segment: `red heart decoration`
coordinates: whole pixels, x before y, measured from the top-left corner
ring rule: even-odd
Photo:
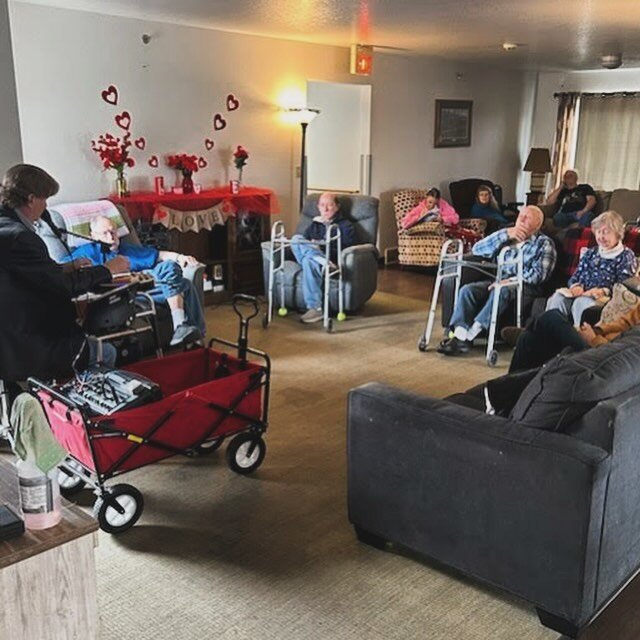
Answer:
[[[157,168],[159,164],[157,156],[154,155],[150,157],[148,161],[148,164],[150,167]]]
[[[117,105],[118,99],[118,92],[117,88],[113,85],[109,85],[109,87],[101,92],[102,99],[106,102],[112,105]]]
[[[207,162],[203,157],[199,157],[197,163],[199,168],[204,168],[206,167],[208,163]]]
[[[166,216],[167,218],[167,213],[164,211],[156,211],[155,215],[154,217],[158,219],[164,219]]]
[[[134,141],[135,146],[140,150],[144,150],[146,146],[146,141],[144,137],[140,137]]]
[[[211,150],[214,146],[214,142],[212,139],[208,138],[207,137],[204,141],[204,146],[205,146],[207,150]]]
[[[240,103],[238,99],[233,95],[235,94],[229,94],[227,97],[226,102],[228,112],[229,111],[234,111],[238,109],[240,105]]]
[[[222,115],[218,113],[219,114],[215,114],[214,118],[213,123],[214,130],[218,131],[223,129],[225,128],[227,124],[226,120],[222,117]]]
[[[131,121],[131,117],[128,111],[124,111],[120,114],[116,115],[114,119],[117,126],[123,129],[128,131],[130,127]]]

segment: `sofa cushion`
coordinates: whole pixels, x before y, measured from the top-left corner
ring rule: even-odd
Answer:
[[[635,221],[640,215],[640,190],[615,189],[612,194],[609,203],[609,208],[615,211],[621,215],[625,221]]]
[[[556,431],[564,431],[600,401],[616,396],[640,385],[640,327],[634,327],[612,342],[601,346],[565,356],[558,356],[544,366],[522,392],[510,415],[511,419],[530,427]]]

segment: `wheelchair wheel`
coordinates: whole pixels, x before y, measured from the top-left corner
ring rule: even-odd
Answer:
[[[421,352],[426,352],[427,350],[427,343],[425,338],[424,335],[419,339],[418,344],[418,350]]]
[[[495,349],[490,351],[487,357],[487,362],[489,366],[493,367],[497,365],[499,355],[497,351]]]
[[[98,521],[100,528],[107,533],[116,534],[126,531],[136,523],[142,513],[144,503],[142,495],[135,487],[127,484],[118,484],[105,490],[105,494],[98,498],[94,504],[93,515]],[[106,495],[116,502],[117,508],[106,499]]]
[[[227,462],[231,470],[239,474],[244,475],[250,474],[258,468],[262,463],[264,459],[266,451],[266,445],[263,439],[259,436],[248,433],[242,433],[232,439],[226,451]]]

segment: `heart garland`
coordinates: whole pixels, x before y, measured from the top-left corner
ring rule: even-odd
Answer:
[[[158,159],[156,155],[154,155],[150,157],[148,161],[148,165],[153,168],[157,168],[159,164],[159,163]]]
[[[208,163],[207,162],[203,157],[199,157],[197,161],[198,166],[199,168],[203,168],[207,167]]]
[[[118,91],[116,85],[109,85],[109,87],[101,92],[102,99],[109,104],[113,105],[117,105],[118,101]]]
[[[134,143],[137,148],[141,150],[144,150],[146,146],[146,141],[144,137],[140,137],[135,140]]]
[[[212,139],[208,138],[207,137],[204,141],[204,145],[206,149],[210,151],[214,146],[214,142]]]
[[[223,117],[220,113],[218,113],[214,115],[213,126],[215,131],[219,131],[225,128],[227,124],[226,120]]]
[[[238,99],[233,95],[235,94],[229,94],[226,99],[226,106],[228,111],[234,111],[238,109],[240,105],[240,103]]]
[[[128,111],[124,111],[120,114],[116,115],[114,119],[117,126],[124,130],[129,131],[131,123],[131,117]]]

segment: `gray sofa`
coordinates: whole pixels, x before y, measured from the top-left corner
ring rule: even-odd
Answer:
[[[396,543],[527,600],[536,606],[542,624],[573,637],[620,591],[640,567],[640,348],[640,328],[634,328],[609,344],[576,354],[556,357],[534,375],[501,416],[485,414],[483,395],[472,392],[438,400],[371,382],[350,392],[348,412],[348,514],[360,540],[384,549],[386,541]]]
[[[378,198],[357,195],[353,196],[340,195],[337,197],[340,207],[340,212],[354,224],[357,240],[357,244],[342,251],[342,264],[344,287],[344,312],[351,312],[361,308],[377,289],[378,254],[375,244],[377,239],[378,221]],[[302,270],[291,253],[287,251],[284,273],[285,307],[294,309],[305,310],[302,288]],[[320,194],[309,195],[305,201],[295,233],[303,233],[318,213],[317,205]],[[266,294],[268,292],[268,283],[271,241],[262,242],[263,268]],[[330,305],[332,309],[338,309],[338,294],[337,281],[333,280],[330,293]],[[277,273],[275,284],[275,291],[279,291],[281,273]]]

